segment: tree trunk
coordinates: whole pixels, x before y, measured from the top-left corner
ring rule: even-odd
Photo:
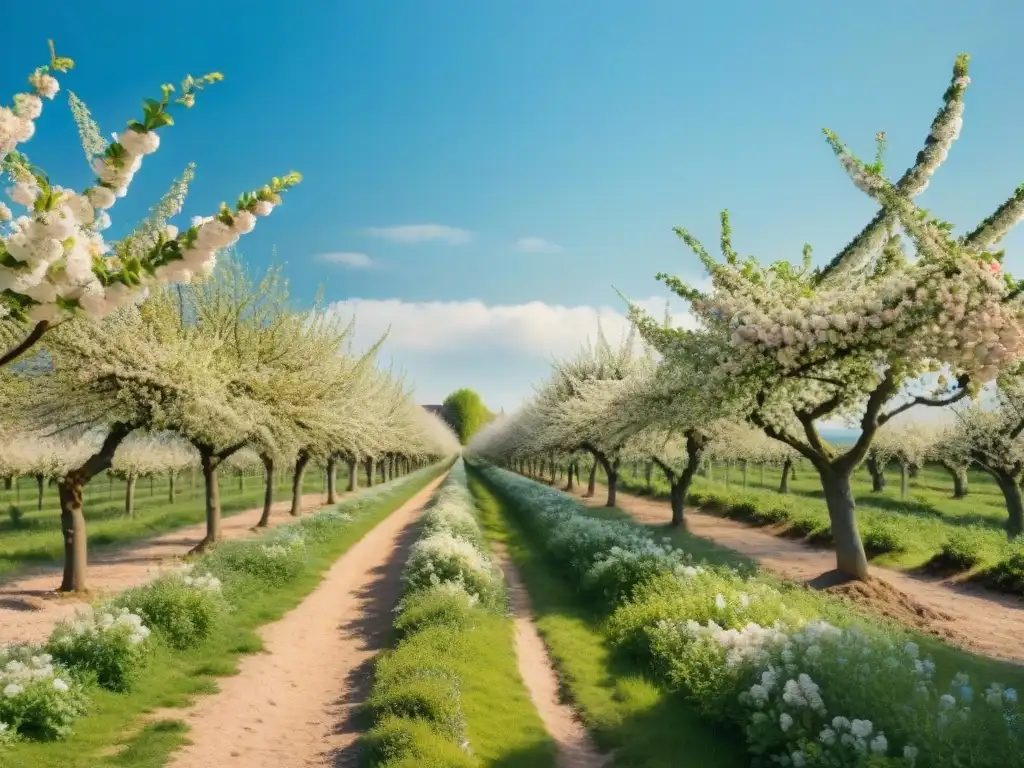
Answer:
[[[742,478],[743,488],[746,489],[748,484],[748,462],[745,460],[741,462],[742,474]]]
[[[367,487],[374,487],[374,459],[371,457],[366,457],[365,462],[365,468],[367,480]]]
[[[153,474],[149,474],[149,479],[150,497],[153,497],[155,494],[155,479]]]
[[[274,488],[275,470],[274,461],[272,457],[268,455],[261,455],[261,460],[265,469],[265,487],[263,509],[256,527],[268,527],[273,505],[274,495]]]
[[[13,479],[10,475],[4,478],[4,490],[8,491],[12,490],[13,486]]]
[[[239,492],[244,494],[245,488],[245,475],[244,471],[240,470],[238,474],[239,486]]]
[[[904,462],[900,462],[900,496],[901,500],[906,500],[908,489],[908,465]]]
[[[866,465],[872,480],[872,491],[878,493],[884,491],[886,483],[884,468],[880,466],[876,456],[870,456],[866,461]]]
[[[597,461],[594,459],[589,474],[587,492],[583,495],[588,498],[594,496],[596,489]]]
[[[1008,537],[1012,539],[1024,532],[1024,500],[1016,477],[1004,471],[994,471],[989,469],[990,474],[995,478],[1003,494],[1008,514],[1006,529]]]
[[[550,484],[553,486],[556,482],[556,465],[554,456],[552,455],[549,460],[550,464]]]
[[[761,461],[759,466],[760,472],[760,487],[764,489],[765,483],[765,462]]]
[[[61,524],[64,543],[64,568],[60,592],[87,592],[87,545],[86,524],[83,511],[83,493],[85,481],[80,473],[69,473],[59,482],[58,489],[61,511]]]
[[[835,542],[837,568],[842,574],[862,580],[866,579],[868,572],[868,562],[856,521],[855,502],[851,486],[849,473],[837,473],[830,468],[818,469],[829,513],[832,535]]]
[[[346,460],[348,471],[348,480],[347,491],[351,493],[358,489],[358,474],[357,461],[353,459]]]
[[[950,462],[942,462],[942,466],[948,471],[952,478],[954,486],[954,490],[953,499],[959,499],[965,498],[968,494],[968,480],[966,468],[954,464]]]
[[[789,494],[789,482],[793,469],[793,464],[792,459],[786,458],[783,463],[780,484],[778,492],[781,494]]]
[[[653,491],[653,472],[654,466],[653,462],[646,462],[644,468],[645,486],[649,494]]]
[[[45,476],[41,474],[37,474],[35,477],[37,484],[37,511],[41,511],[43,507],[44,494],[45,480]]]
[[[124,508],[126,516],[133,518],[135,517],[135,492],[137,479],[135,475],[128,475],[126,479],[125,504]]]
[[[302,494],[304,474],[305,470],[310,458],[309,454],[304,450],[300,450],[295,463],[292,486],[292,494],[290,514],[296,517],[300,516],[302,511]]]
[[[221,536],[221,513],[219,501],[218,468],[220,460],[210,446],[199,448],[204,485],[204,497],[206,521],[206,534],[203,540],[194,548],[195,553],[202,552],[210,545],[220,540]]]
[[[327,459],[326,469],[327,495],[327,504],[336,504],[336,457],[332,456]]]
[[[169,503],[173,505],[175,502],[175,497],[176,489],[175,485],[176,481],[176,475],[174,472],[170,472],[168,476],[169,486],[168,493],[168,497]]]
[[[574,463],[570,462],[568,467],[567,476],[567,484],[564,489],[566,491],[571,493],[574,489],[574,477],[575,467]]]

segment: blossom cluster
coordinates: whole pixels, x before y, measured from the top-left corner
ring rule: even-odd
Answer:
[[[70,731],[72,722],[86,709],[87,697],[83,685],[76,680],[69,669],[38,649],[25,646],[13,646],[0,651],[0,721],[5,725],[0,743],[10,742],[19,737],[42,739],[64,738]]]
[[[485,467],[486,478],[523,502],[526,524],[535,528],[549,556],[585,588],[594,573],[613,574],[619,585],[604,585],[603,594],[616,596],[607,626],[611,642],[644,652],[653,668],[709,716],[733,723],[744,731],[750,753],[765,762],[787,766],[846,766],[862,768],[886,758],[889,765],[918,766],[948,764],[985,768],[1009,765],[1024,747],[1024,716],[1017,690],[995,682],[976,695],[965,673],[942,683],[935,663],[904,633],[860,620],[827,601],[795,590],[786,592],[757,576],[744,575],[730,567],[686,564],[688,557],[634,523],[605,521],[585,515],[577,502],[547,487],[502,470]],[[641,572],[632,566],[613,572],[607,561],[635,563],[645,559],[648,564]]]
[[[92,162],[97,181],[82,193],[50,183],[43,173],[31,167],[24,155],[11,154],[17,145],[33,137],[35,120],[42,112],[42,98],[52,99],[60,85],[45,67],[28,78],[34,90],[14,95],[14,108],[0,107],[0,161],[13,182],[6,192],[12,202],[29,210],[16,218],[8,206],[0,203],[0,223],[7,222],[6,232],[0,232],[0,289],[8,297],[2,310],[35,322],[50,322],[77,311],[97,319],[130,302],[144,298],[150,284],[174,281],[188,282],[195,275],[208,275],[214,267],[217,252],[228,247],[254,228],[257,217],[269,215],[280,200],[280,193],[299,182],[298,174],[277,178],[260,190],[242,195],[234,209],[225,206],[214,216],[196,218],[184,233],[171,224],[130,238],[115,248],[100,234],[111,225],[108,210],[125,195],[144,158],[160,148],[159,129],[173,122],[167,115],[172,87],[165,85],[163,101],[148,100],[143,121],[132,121]],[[199,80],[187,79],[177,103],[192,106],[195,89],[220,78],[217,74]]]

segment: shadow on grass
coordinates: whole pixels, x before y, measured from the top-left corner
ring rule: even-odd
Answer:
[[[536,624],[559,676],[563,697],[571,703],[602,753],[614,755],[615,768],[737,768],[750,764],[739,735],[702,717],[687,701],[656,683],[637,662],[611,653],[600,627],[605,606],[591,606],[552,565],[542,558],[539,547],[518,520],[523,513],[514,500],[498,493],[473,472],[471,485],[481,511],[485,530],[491,540],[504,542],[522,577],[533,605]],[[622,516],[619,510],[592,510],[598,516]],[[527,763],[506,762],[506,766],[531,765]],[[725,557],[718,547],[708,552]]]

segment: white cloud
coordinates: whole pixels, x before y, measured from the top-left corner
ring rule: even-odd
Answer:
[[[476,300],[464,301],[413,303],[398,299],[382,300],[353,299],[332,304],[330,310],[349,320],[354,316],[355,348],[364,350],[391,328],[381,353],[383,360],[392,360],[416,386],[417,398],[422,402],[438,401],[462,385],[476,389],[492,409],[517,407],[546,376],[549,360],[573,353],[583,343],[596,337],[599,324],[611,342],[620,341],[629,328],[624,307],[551,305],[538,301],[512,305],[488,305]],[[634,302],[660,319],[665,310],[665,299],[653,298]],[[694,327],[693,318],[676,302],[671,303],[676,324]]]
[[[363,269],[371,267],[373,263],[372,259],[368,255],[358,252],[331,252],[319,254],[315,257],[319,260],[353,269]]]
[[[455,245],[467,243],[473,239],[473,233],[467,230],[439,224],[420,224],[416,225],[402,225],[387,227],[374,227],[367,230],[368,234],[401,243],[416,243],[434,240],[440,240]]]
[[[386,348],[393,350],[439,351],[464,349],[468,347],[499,348],[534,357],[545,358],[570,354],[589,338],[595,338],[599,322],[609,340],[619,340],[628,329],[624,308],[552,305],[537,301],[514,305],[487,305],[477,300],[463,301],[412,303],[397,299],[381,300],[352,299],[331,305],[331,310],[347,317],[355,316],[359,344],[370,343],[390,327]],[[655,298],[635,302],[659,318],[664,313],[665,300]],[[692,327],[694,322],[686,311],[677,311],[672,314],[677,322]]]
[[[564,250],[560,245],[539,237],[531,237],[520,238],[514,245],[514,249],[523,253],[558,253]]]

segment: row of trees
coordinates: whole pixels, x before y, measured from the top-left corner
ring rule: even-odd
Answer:
[[[721,261],[714,259],[689,231],[676,229],[711,276],[711,290],[697,290],[679,278],[660,273],[657,277],[691,306],[697,329],[675,328],[632,305],[629,313],[643,343],[631,337],[618,349],[601,340],[571,360],[555,365],[552,377],[521,413],[481,433],[475,449],[499,460],[587,452],[602,466],[609,480],[609,503],[614,502],[614,484],[624,455],[642,445],[671,483],[674,520],[681,522],[686,489],[720,423],[739,423],[754,428],[810,464],[819,476],[829,512],[839,571],[857,578],[867,577],[867,559],[857,526],[851,480],[884,426],[914,408],[945,407],[969,401],[998,377],[1000,405],[994,412],[977,405],[961,414],[962,423],[987,426],[962,430],[970,458],[998,476],[1019,479],[1024,463],[1005,464],[1018,454],[1015,442],[1024,428],[1024,417],[1014,422],[1018,362],[1024,355],[1023,286],[1002,273],[998,243],[1024,215],[1024,184],[974,229],[961,236],[914,203],[960,134],[968,74],[968,57],[961,54],[922,149],[912,165],[894,182],[884,175],[884,134],[878,134],[875,161],[863,163],[827,129],[826,138],[855,185],[881,206],[867,226],[826,266],[813,269],[811,247],[806,245],[801,263],[782,261],[764,265],[734,250],[728,214],[721,216]],[[823,439],[818,424],[844,418],[861,430],[851,446],[834,446]],[[1019,485],[1000,482],[1008,501],[1011,535],[1020,531]]]
[[[213,276],[202,282],[156,290],[141,304],[119,309],[100,322],[74,320],[48,332],[28,365],[4,371],[0,415],[6,432],[0,464],[9,465],[24,457],[38,461],[33,474],[57,477],[65,544],[64,590],[86,588],[86,525],[82,499],[88,485],[101,472],[113,471],[129,479],[155,473],[173,475],[195,465],[203,477],[207,532],[200,549],[220,539],[219,473],[223,467],[261,465],[267,477],[262,526],[267,524],[272,504],[275,472],[284,464],[292,474],[292,513],[299,514],[304,471],[312,460],[327,468],[329,501],[335,498],[335,474],[338,461],[348,467],[348,488],[356,488],[360,465],[371,484],[378,472],[393,473],[458,451],[458,439],[441,420],[414,404],[401,378],[374,365],[373,352],[357,356],[351,349],[351,326],[318,307],[300,312],[291,308],[286,283],[275,268],[260,280],[252,280],[238,259],[222,258]]]
[[[11,184],[6,194],[26,212],[16,218],[6,204],[0,206],[0,354],[0,439],[5,457],[33,454],[48,467],[41,474],[57,477],[66,558],[61,590],[86,589],[86,527],[82,500],[90,481],[119,462],[127,476],[153,470],[153,464],[131,467],[131,454],[143,461],[196,462],[203,476],[207,532],[200,549],[220,538],[219,469],[246,451],[258,458],[268,477],[265,517],[269,515],[274,471],[285,463],[293,474],[293,509],[297,511],[303,473],[311,460],[324,462],[332,487],[336,462],[348,463],[351,486],[361,463],[371,483],[381,464],[397,472],[458,450],[458,441],[447,426],[412,402],[402,377],[374,365],[376,347],[361,355],[352,350],[351,325],[329,312],[319,299],[308,310],[295,310],[279,268],[253,280],[237,258],[222,255],[281,202],[281,194],[300,181],[297,173],[282,177],[180,230],[169,221],[180,212],[194,169],[190,165],[143,221],[119,242],[106,242],[101,234],[110,224],[108,211],[127,190],[144,157],[160,147],[160,131],[173,123],[171,109],[192,107],[198,91],[222,78],[218,73],[161,87],[162,97],[145,101],[143,114],[109,143],[75,94],[68,97],[96,183],[82,193],[56,185],[15,148],[31,138],[45,98],[53,98],[60,88],[54,74],[68,72],[74,62],[56,55],[51,44],[51,61],[30,75],[31,92],[15,95],[13,108],[0,108],[0,168]],[[149,442],[148,450],[131,450],[136,441]]]

